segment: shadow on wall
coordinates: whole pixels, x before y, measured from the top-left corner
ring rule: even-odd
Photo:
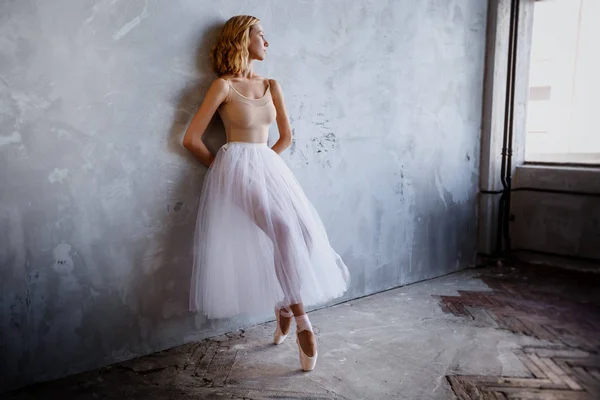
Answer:
[[[166,211],[156,216],[158,226],[165,227],[156,233],[153,247],[146,252],[152,260],[150,265],[156,265],[156,269],[139,274],[140,278],[131,289],[137,300],[137,315],[142,335],[140,343],[147,348],[141,349],[142,353],[181,344],[181,336],[193,334],[201,325],[205,325],[206,319],[196,319],[195,323],[190,324],[191,313],[188,311],[190,282],[192,270],[195,226],[201,190],[208,169],[186,149],[182,145],[183,136],[192,118],[197,111],[211,83],[216,76],[212,70],[209,53],[224,22],[205,28],[200,34],[199,46],[196,52],[196,74],[201,79],[190,82],[179,95],[174,106],[175,113],[167,139],[167,151],[185,158],[184,169],[178,172],[178,182],[172,186],[172,192],[165,195],[166,199],[172,199],[166,207]],[[224,125],[216,112],[202,139],[214,155],[226,141]],[[160,337],[167,338],[160,342],[155,342]],[[212,324],[205,328],[211,329]]]
[[[124,301],[123,295],[117,287],[95,288],[89,281],[81,282],[80,286],[92,288],[102,294],[92,302],[83,294],[59,293],[64,298],[73,298],[82,304],[81,322],[73,336],[81,338],[80,342],[65,343],[60,351],[47,349],[43,336],[64,328],[51,319],[60,317],[53,315],[38,328],[27,325],[32,311],[28,309],[16,314],[15,330],[21,333],[6,340],[4,332],[0,332],[0,347],[6,346],[12,349],[9,357],[0,356],[0,393],[28,384],[52,379],[179,345],[187,338],[193,338],[202,329],[206,337],[215,327],[214,322],[188,312],[190,279],[193,259],[193,242],[199,199],[207,168],[182,146],[183,134],[215,76],[209,58],[209,52],[224,21],[203,27],[198,36],[195,58],[195,76],[171,103],[175,111],[170,129],[166,132],[166,146],[158,150],[175,156],[166,158],[174,161],[162,163],[167,176],[177,176],[169,186],[159,182],[169,192],[160,194],[160,199],[168,203],[139,212],[150,211],[151,222],[140,237],[133,238],[126,244],[132,250],[135,280],[130,283]],[[204,137],[208,147],[214,154],[225,142],[224,126],[216,113]],[[36,329],[42,331],[39,342],[36,336]],[[53,280],[47,287],[60,287]],[[101,247],[103,243],[91,243],[93,248]],[[75,264],[85,265],[84,260],[76,259]],[[48,294],[59,300],[59,294],[52,292]]]

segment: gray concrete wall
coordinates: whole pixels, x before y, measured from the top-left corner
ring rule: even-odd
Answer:
[[[353,285],[342,300],[441,275],[468,266],[474,258],[485,31],[486,0],[372,1],[193,1],[105,0],[29,2],[0,2],[0,329],[0,369],[3,388],[56,377],[138,356],[264,320],[270,316],[214,322],[187,311],[193,229],[205,169],[180,147],[181,136],[212,78],[206,53],[220,23],[234,14],[249,13],[261,17],[271,45],[268,59],[257,71],[281,81],[295,135],[293,147],[283,155],[323,218],[333,245],[350,267]],[[208,134],[213,149],[223,142],[223,130],[216,120]]]

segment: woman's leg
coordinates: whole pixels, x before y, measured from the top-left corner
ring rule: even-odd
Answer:
[[[285,303],[294,303],[290,299],[300,299],[300,286],[299,277],[294,266],[295,259],[293,255],[294,249],[290,234],[290,229],[285,220],[277,216],[271,215],[272,221],[266,226],[272,225],[271,235],[269,235],[273,241],[275,252],[275,271],[283,291],[286,299]],[[301,348],[307,356],[313,357],[316,351],[316,338],[314,334],[311,330],[306,329],[298,333],[298,338]],[[288,305],[296,318],[297,326],[305,326],[307,322],[310,324],[301,302]],[[280,328],[285,335],[289,332],[291,325],[291,319],[280,314]]]
[[[260,221],[268,221],[260,228],[266,232],[273,242],[274,246],[274,262],[275,272],[285,297],[284,304],[291,307],[292,299],[300,299],[300,286],[299,277],[294,267],[292,254],[293,250],[289,229],[282,218],[275,217],[271,216],[272,221],[265,218],[256,218]],[[283,334],[288,334],[291,327],[291,317],[286,317],[280,313],[279,320],[280,324],[280,328]],[[294,315],[299,315],[291,308]]]
[[[266,200],[259,195],[260,192],[255,190],[248,190],[246,198],[250,199],[250,208],[242,207],[257,225],[272,241],[274,248],[274,264],[276,276],[279,282],[284,295],[283,305],[288,306],[293,302],[300,299],[300,280],[294,266],[296,262],[294,259],[294,244],[293,244],[288,221],[283,216],[280,209],[270,209],[264,204]],[[288,334],[290,330],[292,320],[291,316],[283,316],[280,311],[279,320],[280,328],[283,334]],[[297,314],[292,310],[295,316]]]
[[[294,227],[290,226],[289,218],[285,218],[282,211],[279,207],[269,207],[265,202],[266,200],[259,195],[260,191],[249,190],[249,196],[252,206],[251,216],[259,228],[272,240],[274,247],[274,260],[275,272],[285,297],[284,302],[289,307],[296,318],[296,322],[305,325],[308,318],[305,314],[302,302],[297,302],[300,298],[300,279],[295,267],[297,260],[295,253],[298,249],[293,247],[298,244],[293,243],[291,231]],[[301,348],[307,356],[312,357],[316,351],[316,336],[309,330],[304,330],[298,333],[298,338]],[[282,333],[287,334],[291,327],[291,317],[285,317],[280,313],[279,322]],[[301,223],[301,233],[308,247],[310,247],[312,239]]]

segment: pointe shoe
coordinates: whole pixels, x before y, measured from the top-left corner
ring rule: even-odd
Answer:
[[[293,317],[293,313],[289,309],[279,303],[275,308],[275,312],[277,325],[274,335],[273,343],[277,345],[281,344],[289,334],[283,334],[280,325],[280,316],[282,315],[289,318]]]
[[[307,330],[314,334],[312,327],[307,315],[305,314],[296,317],[297,328],[296,335],[296,342],[298,347],[301,366],[303,371],[312,371],[315,367],[318,355],[317,350],[315,347],[315,352],[314,356],[310,357],[305,354],[300,345],[298,335],[301,332]]]

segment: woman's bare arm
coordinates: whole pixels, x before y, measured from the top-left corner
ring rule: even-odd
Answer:
[[[270,80],[270,85],[273,102],[277,111],[276,121],[279,133],[279,138],[272,148],[276,152],[279,154],[289,147],[292,142],[292,132],[287,113],[284,102],[283,92],[278,82],[274,80]]]
[[[228,92],[228,84],[224,79],[218,78],[211,85],[198,111],[193,118],[185,133],[183,140],[183,146],[194,154],[194,156],[207,166],[212,164],[214,157],[202,141],[202,136],[205,132],[208,125],[219,106],[226,100]]]

